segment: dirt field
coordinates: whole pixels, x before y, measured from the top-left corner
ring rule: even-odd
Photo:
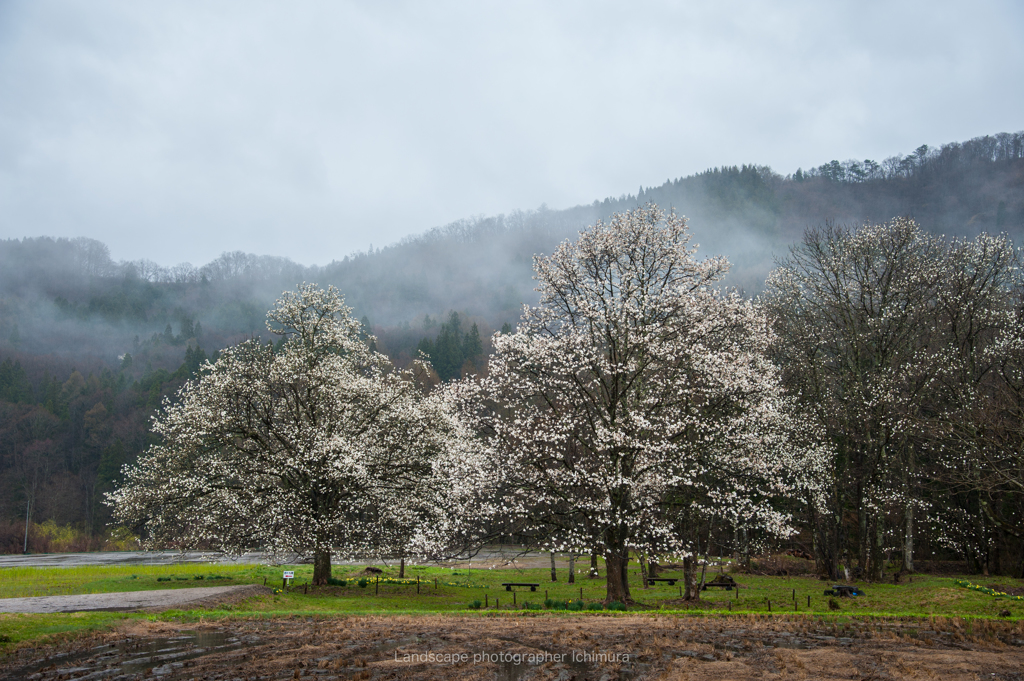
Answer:
[[[726,618],[509,616],[505,617],[428,616],[424,617],[357,617],[322,619],[301,618],[179,626],[158,622],[135,623],[129,628],[52,650],[23,650],[0,670],[0,678],[57,679],[73,678],[260,679],[314,678],[325,679],[525,679],[683,679],[725,681],[732,679],[915,679],[1024,681],[1024,626],[1018,623],[976,622],[969,629],[963,620],[882,623],[836,626],[811,619],[770,620],[747,617]]]

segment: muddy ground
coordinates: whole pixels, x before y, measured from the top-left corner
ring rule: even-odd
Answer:
[[[405,617],[366,617],[302,618],[181,625],[163,622],[135,622],[120,630],[46,650],[21,650],[0,667],[0,678],[25,679],[291,679],[505,679],[600,680],[623,679],[915,679],[1024,681],[1024,623],[945,620],[832,624],[810,618],[774,619],[750,617],[720,618],[667,617],[441,616]]]

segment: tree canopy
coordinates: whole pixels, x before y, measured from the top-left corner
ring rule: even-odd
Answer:
[[[694,549],[679,519],[695,509],[783,535],[790,531],[786,516],[767,503],[770,496],[799,495],[814,487],[820,451],[798,440],[802,425],[790,412],[777,371],[768,358],[770,336],[766,322],[752,303],[711,288],[728,265],[721,257],[696,261],[684,218],[651,205],[618,215],[582,233],[577,241],[563,243],[552,256],[534,261],[542,303],[526,311],[515,334],[497,336],[487,379],[464,385],[466,403],[477,401],[476,419],[504,464],[506,495],[501,506],[521,520],[522,528],[552,546],[601,553],[607,561],[608,600],[630,600],[625,572],[630,550],[681,555]]]
[[[371,350],[337,291],[305,284],[296,292],[286,293],[268,314],[267,329],[284,340],[276,346],[252,340],[224,350],[217,361],[181,389],[174,403],[166,402],[153,427],[162,440],[126,470],[126,485],[108,496],[118,520],[140,528],[151,545],[209,546],[234,553],[258,547],[275,552],[290,552],[314,558],[314,583],[324,583],[330,576],[331,554],[389,555],[438,550],[445,509],[440,496],[454,501],[472,476],[441,480],[437,476],[453,467],[445,463],[455,456],[464,471],[472,456],[473,444],[440,396],[424,397],[409,375],[392,371],[386,357]],[[431,528],[424,530],[419,523],[430,518]]]

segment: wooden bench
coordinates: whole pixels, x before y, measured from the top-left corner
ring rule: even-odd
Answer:
[[[669,586],[674,586],[675,584],[681,578],[647,578],[647,582],[648,586],[653,585],[657,582],[667,582]]]
[[[506,591],[511,591],[513,587],[530,587],[531,592],[535,592],[540,585],[539,583],[502,583],[501,585],[505,587]]]

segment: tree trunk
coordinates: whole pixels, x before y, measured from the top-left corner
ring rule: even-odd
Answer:
[[[606,602],[620,602],[624,604],[629,604],[633,602],[630,595],[628,583],[628,553],[624,547],[618,551],[610,549],[605,553],[606,565],[606,583],[607,587]]]
[[[750,570],[750,563],[749,540],[748,531],[746,527],[742,527],[742,542],[743,546],[742,563],[746,570]]]
[[[909,573],[914,571],[913,555],[914,547],[913,504],[908,503],[906,507],[905,528],[903,559],[903,570]]]
[[[838,523],[834,523],[832,513],[828,512],[820,514],[813,510],[813,504],[811,513],[812,541],[814,555],[816,563],[816,571],[818,575],[830,580],[838,580],[838,543],[837,539],[838,533]]]
[[[598,556],[596,552],[591,554],[590,569],[588,576],[588,578],[592,579],[596,579],[599,575],[598,566]]]
[[[30,521],[31,501],[31,497],[27,497],[26,502],[26,516],[25,529],[24,546],[23,553],[26,554],[28,553],[28,544]]]
[[[551,581],[556,583],[557,579],[555,559],[555,551],[549,552],[550,557],[550,561]]]
[[[684,582],[684,600],[699,600],[699,592],[695,583],[695,570],[696,562],[692,556],[686,556],[683,560]]]
[[[858,541],[859,545],[858,560],[858,567],[865,571],[869,570],[867,561],[869,553],[868,520],[868,512],[865,506],[865,501],[862,494],[858,494],[858,522],[859,534]]]
[[[884,544],[884,537],[885,525],[884,518],[879,512],[875,518],[874,532],[870,536],[870,555],[869,559],[870,573],[870,579],[873,581],[882,581],[886,557],[883,550]]]
[[[575,554],[570,551],[569,558],[569,575],[567,580],[569,584],[575,584]]]
[[[646,554],[642,553],[638,553],[637,555],[640,566],[640,572],[642,584],[642,588],[646,590],[649,588],[647,579],[649,577],[647,565]]]
[[[400,560],[400,566],[399,579],[404,579],[405,577],[405,560],[403,556]]]
[[[314,558],[314,565],[313,578],[312,582],[314,586],[326,585],[331,575],[331,554],[329,550],[320,550],[315,553]]]
[[[977,538],[977,544],[979,548],[978,558],[977,556],[978,567],[984,577],[989,575],[988,564],[988,541],[982,509],[981,493],[977,492],[978,512],[974,513],[975,531]]]
[[[905,525],[903,555],[903,570],[907,572],[913,572],[914,530],[913,520],[914,508],[911,500],[913,496],[910,488],[913,478],[915,463],[914,449],[912,445],[908,449],[908,460],[903,472],[905,493],[908,500],[905,507]]]

